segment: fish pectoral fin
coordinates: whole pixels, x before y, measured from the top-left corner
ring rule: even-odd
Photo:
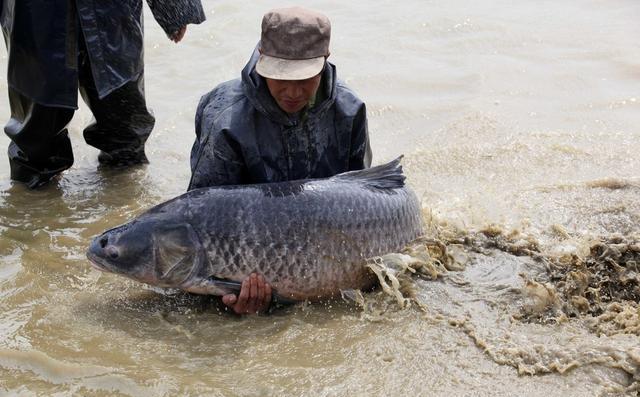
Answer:
[[[207,288],[217,293],[212,293],[213,295],[224,296],[222,295],[233,294],[238,295],[241,289],[242,283],[230,280],[215,278],[217,277],[210,277],[205,280]]]
[[[271,305],[274,306],[287,306],[299,303],[299,301],[285,297],[284,297],[280,295],[275,292],[272,292],[272,298]]]
[[[235,281],[213,277],[208,277],[202,285],[206,285],[206,288],[210,291],[209,294],[221,296],[231,294],[239,295],[241,289],[242,283]],[[272,301],[272,305],[279,305],[283,306],[298,303],[298,301],[280,295],[273,289],[271,301]]]

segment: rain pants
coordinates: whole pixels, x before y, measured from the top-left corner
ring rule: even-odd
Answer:
[[[155,121],[145,103],[143,69],[143,25],[141,0],[0,0],[0,21],[8,52],[8,80],[11,117],[4,130],[10,139],[9,156],[12,179],[24,182],[30,187],[36,187],[45,183],[53,176],[73,165],[73,155],[66,127],[77,107],[77,94],[79,89],[96,120],[83,131],[87,143],[101,150],[101,160],[120,162],[140,162],[145,160],[144,144],[152,129]],[[190,23],[199,23],[206,19],[199,0],[147,0],[156,20],[167,34],[171,35]]]
[[[311,108],[296,115],[289,115],[281,110],[269,92],[265,80],[254,70],[259,54],[256,49],[250,60],[243,70],[241,78],[221,84],[202,98],[197,109],[195,121],[196,139],[191,152],[191,165],[192,175],[188,189],[219,185],[262,183],[327,177],[343,172],[369,167],[371,163],[371,150],[369,142],[365,104],[347,87],[337,79],[335,66],[327,61],[321,79],[319,100]]]

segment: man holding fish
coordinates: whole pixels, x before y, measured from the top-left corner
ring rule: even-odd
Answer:
[[[210,186],[267,183],[329,177],[343,172],[368,168],[371,163],[371,150],[369,142],[365,104],[337,78],[336,67],[328,62],[331,25],[326,15],[298,7],[271,10],[263,16],[260,42],[243,70],[241,78],[223,83],[202,97],[196,113],[195,127],[197,136],[191,154],[191,178],[188,190]],[[252,274],[243,281],[240,293],[224,295],[223,302],[238,314],[245,314],[265,311],[269,306],[271,298],[271,287],[261,275]]]

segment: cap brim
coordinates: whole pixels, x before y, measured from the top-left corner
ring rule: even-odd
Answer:
[[[325,56],[303,60],[291,60],[272,57],[267,55],[261,54],[256,65],[256,69],[257,73],[266,78],[281,80],[304,80],[315,76],[321,72],[324,66],[325,60]]]

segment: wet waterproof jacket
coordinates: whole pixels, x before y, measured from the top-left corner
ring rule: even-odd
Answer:
[[[202,97],[196,113],[196,139],[191,154],[191,165],[192,175],[188,190],[202,187],[224,185],[277,182],[300,179],[329,177],[342,172],[370,167],[371,162],[371,151],[369,143],[365,105],[352,91],[336,78],[336,67],[327,61],[322,75],[319,101],[299,118],[290,116],[281,110],[269,92],[264,79],[254,70],[259,54],[257,49],[242,72],[242,77],[219,85],[214,90]]]
[[[139,76],[143,69],[143,33],[142,0],[0,0],[0,21],[8,49],[8,83],[10,87],[41,105],[73,108],[77,108],[78,76],[77,60],[79,27],[84,36],[96,87],[101,98]],[[167,34],[171,35],[187,24],[203,22],[205,17],[200,0],[147,0],[155,18]]]

